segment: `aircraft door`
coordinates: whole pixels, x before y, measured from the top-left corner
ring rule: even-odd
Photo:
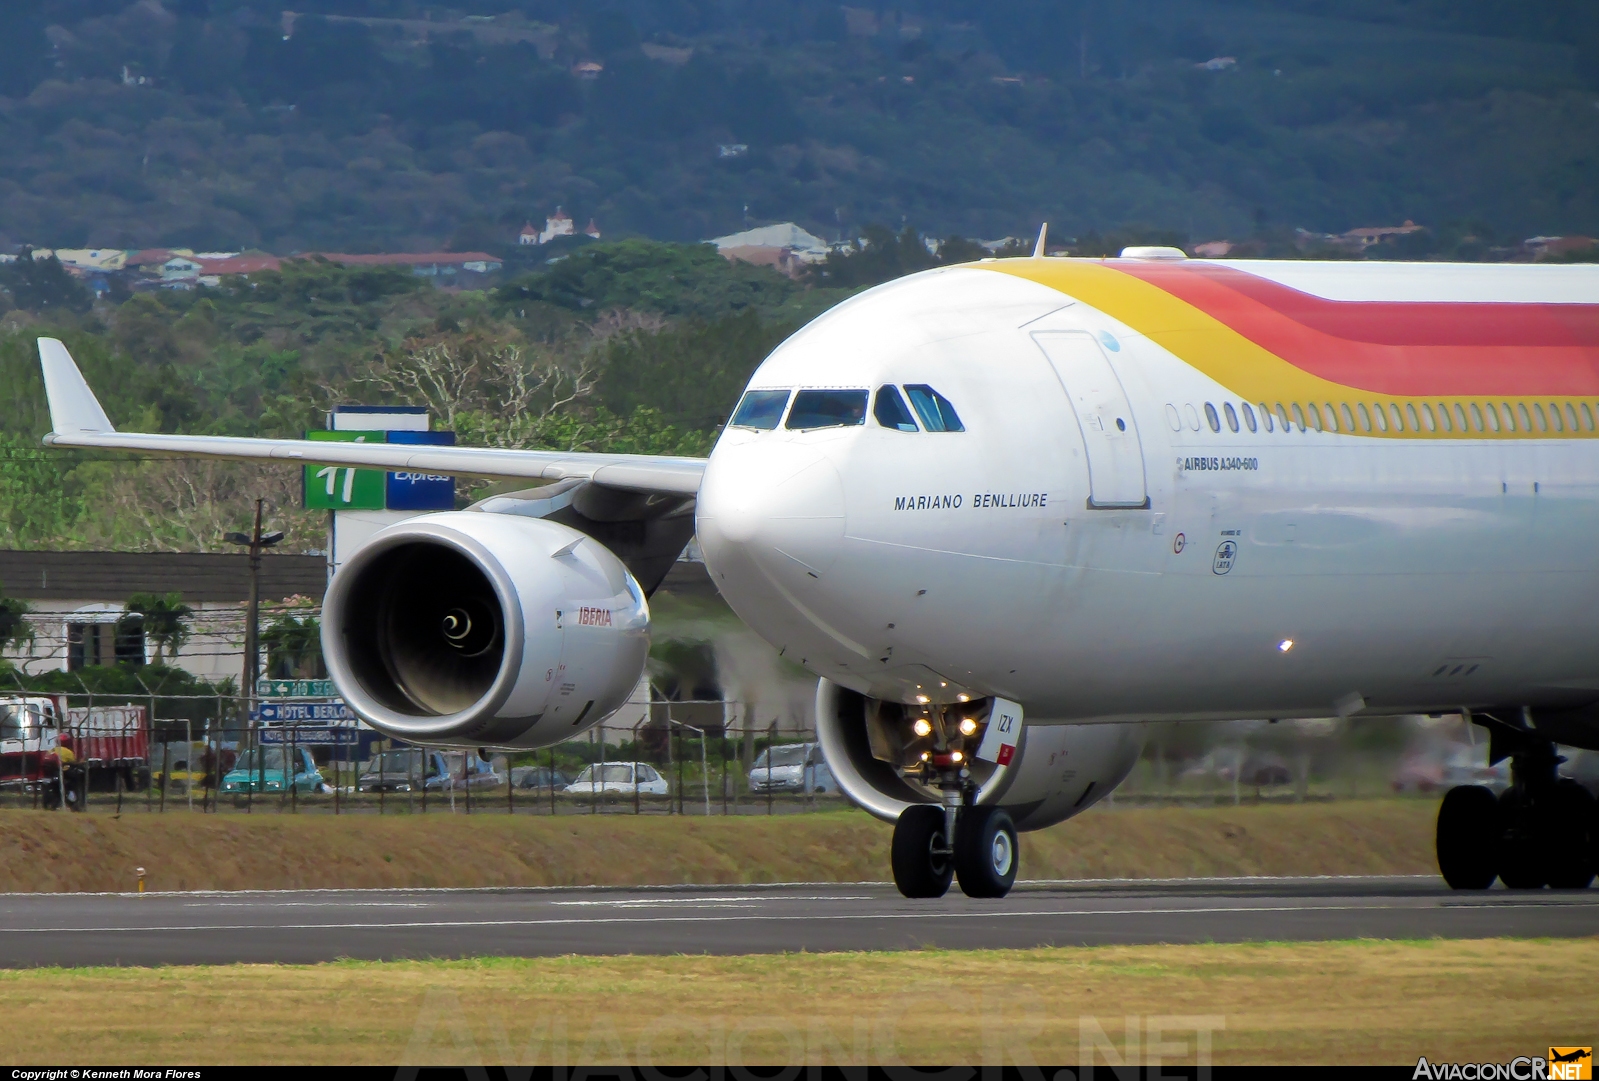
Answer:
[[[1032,335],[1049,361],[1076,413],[1085,445],[1090,481],[1089,507],[1097,509],[1147,508],[1148,504],[1143,457],[1134,418],[1126,393],[1098,343],[1085,332],[1041,331]]]

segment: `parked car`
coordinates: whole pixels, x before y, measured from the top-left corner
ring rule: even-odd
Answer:
[[[551,790],[562,791],[572,783],[573,778],[564,771],[541,766],[523,766],[511,768],[510,774],[513,787],[520,789],[547,791]]]
[[[610,762],[586,767],[564,791],[568,796],[608,799],[639,796],[667,796],[669,783],[655,768],[647,763],[629,762]]]
[[[765,794],[769,792],[800,792],[823,793],[838,791],[838,786],[817,742],[771,746],[762,750],[755,760],[749,774],[749,788],[752,793]]]
[[[359,792],[409,792],[415,789],[420,789],[427,775],[428,764],[425,760],[426,751],[415,748],[381,752],[373,756],[358,778],[357,785]]]
[[[424,784],[427,791],[443,791],[497,787],[505,783],[504,776],[495,771],[491,763],[472,751],[462,752],[445,752],[427,751],[429,765],[428,774]]]
[[[293,790],[301,793],[330,792],[307,747],[287,748],[280,746],[267,746],[247,750],[239,755],[233,768],[224,775],[221,790],[226,793],[262,792],[269,793]]]

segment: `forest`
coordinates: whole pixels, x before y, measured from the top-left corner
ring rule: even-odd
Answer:
[[[1328,232],[1411,220],[1504,244],[1535,234],[1599,233],[1599,6],[1584,0],[906,0],[893,6],[841,6],[816,0],[456,0],[449,8],[410,0],[309,0],[287,15],[277,0],[43,0],[0,7],[0,246],[185,246],[199,250],[342,251],[507,249],[524,220],[539,222],[558,206],[614,236],[694,241],[764,222],[792,220],[831,240],[850,238],[869,222],[990,238],[1026,234],[1048,219],[1067,237],[1140,225],[1206,241],[1273,228]]]

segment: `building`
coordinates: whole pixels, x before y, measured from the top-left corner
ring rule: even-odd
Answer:
[[[539,230],[532,225],[531,221],[527,221],[518,235],[518,244],[524,246],[532,246],[540,243],[539,237],[540,235]]]
[[[129,253],[121,249],[54,249],[55,256],[67,269],[83,271],[117,272],[125,268]]]
[[[282,261],[277,257],[262,253],[252,253],[223,255],[215,252],[215,258],[204,255],[196,255],[194,260],[200,263],[205,275],[219,277],[234,275],[244,275],[280,269]]]
[[[500,269],[504,264],[499,258],[484,252],[435,252],[431,253],[400,253],[364,254],[319,253],[328,261],[348,266],[362,265],[377,266],[408,266],[417,275],[431,277],[450,277],[462,272],[487,273]]]
[[[1536,236],[1523,241],[1523,247],[1535,260],[1559,258],[1594,249],[1599,243],[1595,238],[1578,235],[1571,236]]]
[[[595,219],[592,216],[584,231],[584,235],[595,240],[599,240],[602,235]]]
[[[1233,250],[1233,244],[1226,240],[1216,240],[1196,245],[1191,252],[1194,256],[1202,258],[1223,258]]]
[[[564,214],[562,208],[558,206],[554,214],[547,218],[544,229],[539,233],[538,241],[540,245],[549,243],[556,238],[574,236],[575,230],[573,220]]]
[[[0,551],[0,580],[7,595],[29,600],[35,611],[28,617],[36,635],[32,644],[7,656],[28,673],[124,663],[141,664],[155,662],[154,648],[137,628],[119,627],[128,600],[134,593],[176,593],[195,610],[189,640],[179,648],[177,665],[205,679],[238,678],[242,672],[245,605],[249,594],[249,556],[229,553],[161,553]],[[319,605],[327,582],[327,563],[322,555],[264,555],[260,591],[263,603],[272,604],[290,597],[307,597]]]
[[[1364,249],[1385,241],[1425,230],[1424,226],[1417,225],[1408,218],[1401,226],[1389,227],[1359,227],[1348,231],[1341,236],[1344,241],[1359,249]]]
[[[826,260],[829,249],[824,240],[790,222],[747,230],[710,240],[724,257],[730,260],[773,267],[790,276],[797,276],[806,266]]]

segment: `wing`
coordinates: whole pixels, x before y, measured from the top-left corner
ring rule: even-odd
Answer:
[[[439,446],[398,445],[116,432],[63,343],[53,338],[39,338],[38,345],[53,429],[43,440],[47,445],[147,452],[237,460],[267,460],[499,478],[586,479],[604,487],[640,492],[695,496],[706,462],[699,458]]]

